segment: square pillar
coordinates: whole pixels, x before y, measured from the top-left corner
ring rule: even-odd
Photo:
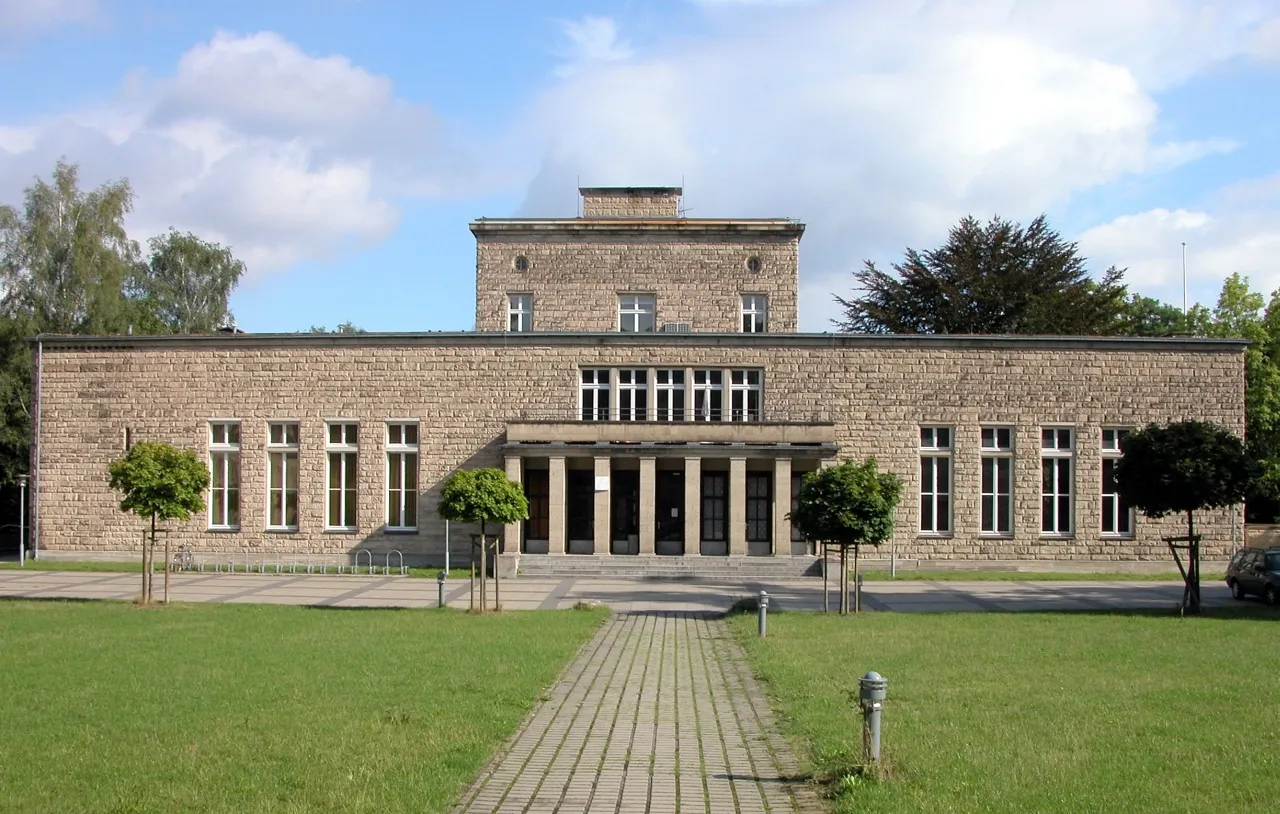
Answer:
[[[640,457],[639,462],[639,555],[653,555],[655,551],[656,523],[656,457]]]
[[[594,462],[594,479],[593,550],[594,554],[611,553],[610,501],[611,497],[611,461],[610,457],[595,457]],[[602,477],[603,482],[610,485],[600,489]]]
[[[520,552],[522,548],[522,522],[504,524],[503,531],[503,542],[501,550],[506,553]],[[505,472],[508,479],[518,484],[522,484],[523,460],[518,456],[505,456]]]
[[[551,456],[549,460],[549,496],[548,501],[549,537],[548,550],[549,554],[565,554],[567,550],[566,511],[567,498],[566,489],[566,464],[564,456]]]
[[[701,556],[701,538],[700,514],[701,504],[701,458],[691,457],[685,459],[684,487],[685,491],[684,546],[685,556]]]
[[[747,555],[746,534],[746,458],[730,458],[728,521],[729,556],[743,556]]]
[[[791,522],[788,516],[791,509],[791,483],[792,471],[791,460],[786,458],[776,458],[775,463],[773,490],[773,512],[772,547],[774,556],[788,556],[792,555],[791,544]]]

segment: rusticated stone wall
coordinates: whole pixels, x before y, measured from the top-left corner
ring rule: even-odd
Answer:
[[[1243,433],[1244,388],[1241,344],[1231,342],[796,336],[680,337],[429,334],[419,336],[130,338],[44,341],[40,395],[39,537],[41,549],[57,556],[114,555],[136,548],[142,522],[119,513],[106,483],[106,464],[123,453],[126,427],[135,439],[162,440],[207,453],[210,419],[238,419],[242,425],[242,526],[235,532],[208,531],[206,516],[173,525],[173,540],[203,551],[346,554],[360,547],[401,550],[412,559],[440,561],[444,530],[433,509],[440,480],[459,467],[502,466],[501,444],[508,419],[575,415],[579,366],[763,368],[765,411],[773,419],[834,421],[840,459],[874,457],[905,481],[894,543],[899,557],[966,560],[1163,560],[1169,556],[1159,537],[1179,529],[1179,520],[1139,520],[1133,540],[1100,535],[1100,429],[1186,418],[1206,419]],[[421,423],[419,532],[401,535],[385,532],[385,429],[387,419],[415,419]],[[1074,535],[1066,539],[1041,537],[1039,430],[1046,425],[1076,428]],[[1014,536],[999,540],[979,535],[981,424],[1015,427]],[[942,538],[918,536],[920,425],[954,427],[954,533]],[[273,420],[301,421],[299,529],[295,532],[266,531],[266,422]],[[358,531],[325,532],[325,420],[360,422]],[[1231,533],[1225,512],[1203,517],[1207,559],[1225,556]],[[682,446],[671,451],[675,459],[692,453]]]
[[[516,293],[533,294],[535,331],[578,332],[618,331],[619,294],[642,293],[655,295],[657,329],[665,323],[689,323],[693,332],[741,332],[741,298],[745,293],[766,295],[769,333],[793,333],[797,327],[798,253],[801,227],[782,224],[770,229],[706,229],[677,224],[648,230],[575,228],[570,220],[548,230],[473,225],[477,241],[477,298],[476,327],[478,331],[505,331],[508,326],[508,295]],[[526,258],[527,269],[519,271],[518,257]]]

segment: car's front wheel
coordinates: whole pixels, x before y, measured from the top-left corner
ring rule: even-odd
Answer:
[[[1263,594],[1265,602],[1269,605],[1275,606],[1278,602],[1277,589],[1275,585],[1267,585]]]
[[[1245,600],[1245,594],[1238,580],[1233,579],[1229,584],[1232,598],[1236,600]]]

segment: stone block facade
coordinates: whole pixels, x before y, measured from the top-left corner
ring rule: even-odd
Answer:
[[[686,324],[692,332],[742,333],[743,295],[764,295],[767,305],[767,331],[773,333],[794,333],[797,328],[798,252],[803,225],[786,220],[744,220],[732,221],[678,219],[672,216],[632,223],[593,214],[576,219],[540,220],[481,219],[470,224],[477,241],[477,332],[507,332],[511,295],[531,294],[533,332],[618,332],[620,294],[654,295],[657,331],[671,323]]]
[[[1185,418],[1206,419],[1243,433],[1243,345],[1229,341],[757,335],[614,335],[267,336],[60,338],[41,341],[36,521],[41,549],[59,556],[111,555],[135,550],[144,524],[117,511],[117,497],[106,488],[106,464],[123,454],[126,438],[162,440],[208,454],[210,420],[241,422],[241,523],[237,531],[209,531],[207,516],[171,525],[173,542],[205,552],[255,552],[269,557],[397,549],[413,562],[440,562],[445,532],[433,505],[442,479],[460,467],[507,466],[506,425],[533,416],[578,417],[580,369],[745,368],[762,370],[764,422],[831,422],[840,460],[873,456],[905,482],[893,548],[898,557],[940,560],[1163,560],[1169,556],[1159,536],[1176,532],[1180,521],[1138,519],[1133,537],[1108,537],[1100,532],[1101,430]],[[386,530],[386,424],[388,420],[415,421],[421,426],[417,478],[421,495],[416,532],[398,534]],[[1013,533],[1004,538],[980,534],[980,430],[995,425],[1013,428]],[[299,522],[293,532],[266,529],[267,423],[286,420],[299,422]],[[920,427],[949,427],[953,432],[952,532],[944,535],[920,535]],[[1072,534],[1052,537],[1040,533],[1041,490],[1040,433],[1047,426],[1074,430]],[[326,532],[326,421],[359,424],[357,529]],[[717,445],[676,447],[656,454],[658,469],[691,456],[706,467],[759,469],[756,452],[733,452]],[[623,445],[584,448],[568,467],[620,467],[641,466]],[[1203,519],[1206,559],[1225,556],[1232,534],[1225,512]],[[779,518],[772,553],[790,554]],[[462,555],[468,530],[454,527],[454,555]],[[730,495],[731,519],[741,521],[742,495]]]
[[[674,218],[680,216],[680,202],[682,191],[679,187],[606,187],[580,189],[583,216],[589,218]]]

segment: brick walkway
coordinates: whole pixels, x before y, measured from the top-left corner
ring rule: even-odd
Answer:
[[[817,812],[822,810],[812,790],[790,780],[799,772],[796,759],[779,731],[761,690],[722,621],[705,613],[655,613],[615,614],[570,665],[544,702],[527,718],[502,755],[491,764],[462,799],[455,812],[566,812],[649,812],[653,814],[751,812]]]

